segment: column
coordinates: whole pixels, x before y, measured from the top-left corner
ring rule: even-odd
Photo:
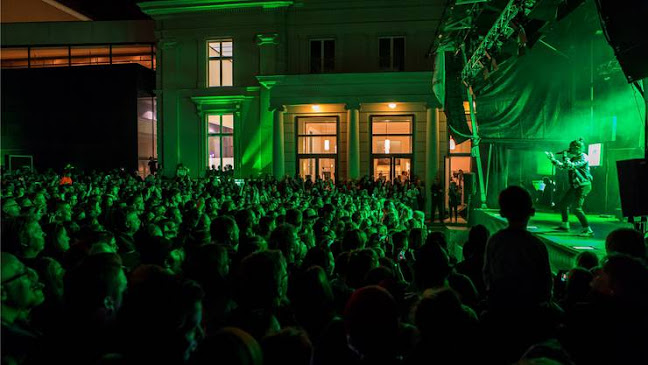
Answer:
[[[278,43],[278,33],[268,33],[266,34],[256,34],[256,42],[259,47],[259,67],[260,75],[270,75],[276,73],[276,46]]]
[[[347,115],[347,179],[360,179],[360,157],[359,134],[359,112],[360,104],[357,102],[346,103]]]
[[[425,211],[427,214],[431,214],[431,193],[430,188],[435,178],[439,173],[439,157],[440,153],[439,144],[439,134],[438,113],[438,109],[433,106],[428,104],[426,107],[426,157],[425,194]]]
[[[284,127],[283,118],[284,107],[281,105],[276,106],[272,106],[271,109],[273,113],[273,155],[272,153],[273,161],[273,173],[276,179],[280,179],[284,177],[285,173]]]

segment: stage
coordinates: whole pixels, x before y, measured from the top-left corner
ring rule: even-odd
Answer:
[[[552,272],[573,268],[573,258],[583,251],[588,250],[596,254],[601,260],[605,255],[605,238],[612,231],[619,228],[632,228],[631,223],[621,222],[616,217],[589,214],[587,216],[594,233],[594,237],[583,237],[577,236],[581,229],[580,225],[574,216],[570,215],[571,232],[565,232],[555,231],[555,227],[559,225],[561,221],[560,214],[553,212],[536,212],[529,222],[528,230],[536,234],[547,246]],[[508,225],[506,220],[500,216],[498,209],[475,209],[470,220],[472,225],[481,224],[487,227],[492,234]]]

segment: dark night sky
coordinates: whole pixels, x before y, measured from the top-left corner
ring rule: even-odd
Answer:
[[[97,21],[118,20],[150,19],[146,14],[142,13],[137,5],[138,2],[144,2],[141,0],[57,0],[61,3]]]

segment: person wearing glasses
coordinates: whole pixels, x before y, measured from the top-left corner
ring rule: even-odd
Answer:
[[[43,285],[39,281],[38,273],[24,264],[15,256],[6,252],[1,252],[1,309],[0,316],[2,323],[1,339],[2,343],[2,363],[23,363],[29,360],[30,356],[34,356],[37,352],[40,341],[39,334],[29,326],[30,311],[44,302]]]

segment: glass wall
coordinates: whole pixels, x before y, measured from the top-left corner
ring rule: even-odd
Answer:
[[[40,68],[114,64],[131,63],[137,63],[149,69],[155,69],[155,46],[151,44],[105,44],[101,45],[68,45],[41,47],[34,46],[26,47],[12,47],[2,48],[0,52],[1,68]]]
[[[149,163],[151,158],[157,162],[157,128],[156,105],[156,97],[143,97],[138,99],[137,107],[138,117],[138,172],[140,176],[145,177],[151,173]]]

